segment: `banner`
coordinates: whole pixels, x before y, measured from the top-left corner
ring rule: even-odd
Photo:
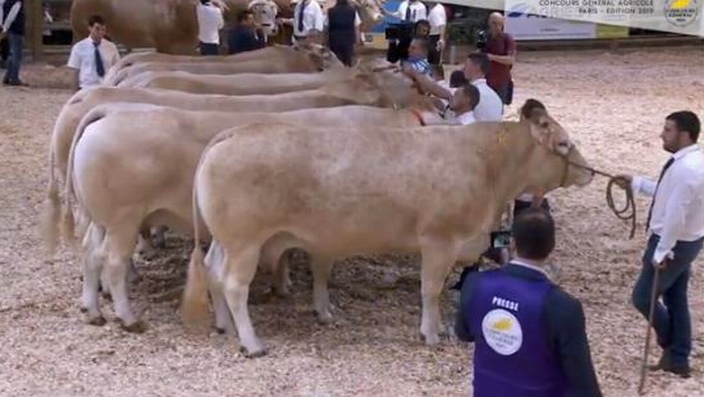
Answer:
[[[527,13],[529,8],[522,3],[511,8],[507,8],[505,12],[506,18],[505,30],[513,36],[515,40],[549,40],[572,39],[592,39],[596,38],[596,27],[595,23],[574,21],[551,18],[539,15]]]
[[[504,9],[527,14],[546,16],[552,18],[638,28],[704,37],[704,18],[702,14],[702,0],[505,0]],[[501,4],[501,0],[496,1]]]

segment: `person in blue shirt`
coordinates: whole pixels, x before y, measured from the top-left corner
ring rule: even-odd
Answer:
[[[406,60],[401,61],[401,66],[403,67],[407,65],[409,66],[418,73],[430,76],[432,73],[432,69],[427,59],[428,51],[428,44],[427,40],[420,38],[414,38],[410,43],[408,51],[409,54]]]
[[[476,397],[602,397],[593,366],[586,333],[585,318],[581,303],[550,280],[545,270],[547,260],[555,245],[555,227],[553,219],[543,208],[530,208],[523,211],[513,223],[511,244],[516,253],[516,257],[500,269],[470,273],[463,282],[460,297],[460,306],[456,316],[455,332],[459,339],[475,343],[473,391]]]

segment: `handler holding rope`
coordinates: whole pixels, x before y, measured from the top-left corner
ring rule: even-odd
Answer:
[[[690,376],[689,356],[691,351],[691,322],[688,304],[687,293],[691,265],[701,251],[704,238],[704,154],[697,143],[701,126],[699,118],[691,111],[678,111],[667,116],[661,136],[664,150],[673,154],[663,168],[658,183],[642,178],[624,175],[618,184],[624,187],[629,181],[632,190],[653,197],[646,226],[651,233],[642,260],[642,270],[633,290],[632,297],[633,304],[646,319],[650,318],[651,323],[656,332],[658,345],[664,350],[658,364],[649,368],[653,370],[662,370],[674,373],[686,379]],[[664,303],[656,302],[662,295]],[[654,295],[652,288],[657,285]]]

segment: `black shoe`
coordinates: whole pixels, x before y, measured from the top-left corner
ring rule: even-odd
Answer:
[[[658,364],[647,367],[652,371],[656,371],[661,370],[672,373],[678,375],[682,378],[691,378],[691,369],[688,363],[680,364],[672,364],[669,352],[665,350],[658,363]]]

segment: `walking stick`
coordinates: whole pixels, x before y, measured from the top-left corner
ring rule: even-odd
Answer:
[[[653,319],[654,309],[657,298],[657,291],[658,277],[661,269],[657,267],[654,272],[653,281],[651,292],[649,315],[647,325],[645,346],[643,354],[640,380],[638,390],[639,395],[643,395],[647,371],[647,365],[650,341],[651,330],[651,326]]]

